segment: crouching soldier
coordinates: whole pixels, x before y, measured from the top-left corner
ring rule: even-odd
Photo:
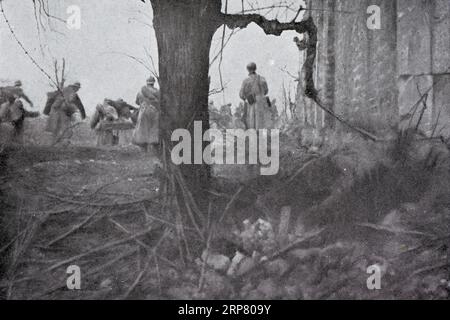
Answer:
[[[129,104],[122,99],[120,98],[117,100],[105,99],[105,100],[109,105],[114,107],[116,110],[118,114],[120,120],[126,120],[130,119],[134,121],[133,122],[134,124],[137,119],[137,108]]]
[[[104,99],[104,103],[96,105],[96,110],[90,124],[92,129],[96,131],[97,135],[97,146],[114,146],[119,144],[119,138],[120,131],[133,129],[134,126],[130,119],[132,115],[131,111],[137,109],[132,106],[127,104],[124,100],[120,99],[116,100]]]
[[[113,130],[106,127],[109,123],[110,125],[119,119],[118,113],[115,108],[107,103],[107,99],[105,99],[103,103],[97,105],[95,112],[92,118],[90,123],[91,129],[95,130],[97,135],[97,146],[112,146],[118,144],[118,136]]]

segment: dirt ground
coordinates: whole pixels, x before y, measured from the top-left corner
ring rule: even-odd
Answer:
[[[0,154],[0,236],[1,276],[0,297],[7,299],[310,299],[447,299],[450,291],[449,255],[450,213],[449,151],[446,145],[415,138],[402,140],[390,148],[353,139],[336,150],[309,150],[283,137],[280,173],[276,176],[244,182],[246,166],[223,166],[215,168],[216,184],[211,191],[213,202],[211,216],[221,217],[203,240],[193,237],[195,231],[190,224],[180,229],[178,217],[163,215],[165,203],[159,196],[161,170],[155,158],[127,144],[115,148],[101,149],[93,146],[92,137],[86,136],[67,146],[50,146],[28,139],[24,147],[7,148]],[[382,290],[368,289],[368,269],[373,265],[382,273]],[[67,283],[73,267],[80,267],[82,290],[68,290]]]
[[[110,150],[78,147],[61,148],[49,147],[27,147],[29,148],[9,150],[3,158],[3,165],[7,167],[7,175],[3,175],[1,189],[4,196],[2,200],[2,221],[17,222],[19,240],[14,243],[12,255],[14,261],[7,271],[7,283],[2,282],[2,289],[7,298],[27,298],[51,297],[52,288],[66,287],[66,264],[58,265],[57,261],[61,261],[114,241],[115,237],[126,237],[138,230],[150,219],[146,214],[152,215],[151,202],[157,193],[159,184],[153,176],[155,163],[153,158],[134,148]],[[109,252],[100,250],[85,259],[80,256],[67,265],[77,265],[81,267],[84,274],[94,273],[92,277],[83,277],[84,285],[87,291],[98,288],[93,283],[123,276],[127,277],[137,273],[113,268],[114,272],[109,275],[107,270],[96,278],[95,269],[116,256],[117,251],[133,250],[134,246],[129,246],[125,243]],[[58,298],[86,298],[90,293],[64,290],[59,292]],[[118,282],[121,288],[131,284],[133,279],[122,279]],[[105,289],[99,295],[111,293]],[[129,265],[131,269],[138,266]]]

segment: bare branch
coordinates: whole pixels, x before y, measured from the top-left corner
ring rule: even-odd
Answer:
[[[29,52],[25,47],[23,43],[20,41],[10,23],[10,22],[7,17],[3,5],[3,1],[1,0],[0,3],[0,10],[6,24],[11,34],[16,42],[22,50],[23,52],[30,60],[40,71],[44,76],[48,78],[53,85],[58,89],[58,85],[56,81],[49,75],[49,73],[44,70],[36,60]]]
[[[222,22],[231,29],[240,28],[245,28],[251,23],[255,23],[262,28],[264,32],[268,35],[274,35],[279,36],[285,31],[291,30],[295,31],[299,33],[305,33],[309,32],[316,31],[312,18],[309,18],[300,22],[281,22],[277,20],[270,20],[259,14],[222,14]]]
[[[295,22],[298,17],[300,14],[304,9],[302,5],[300,5],[299,9],[296,14],[295,16],[292,20],[292,22]]]

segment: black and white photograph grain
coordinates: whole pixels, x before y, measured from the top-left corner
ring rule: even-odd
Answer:
[[[450,0],[0,0],[0,300],[118,300],[185,301],[169,311],[186,319],[211,318],[218,315],[270,317],[278,309],[271,302],[325,300],[450,300]],[[220,308],[209,307],[208,301],[221,301]]]

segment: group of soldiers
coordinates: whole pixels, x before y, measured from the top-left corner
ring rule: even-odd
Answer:
[[[138,146],[145,152],[152,152],[156,153],[158,149],[159,137],[160,95],[159,91],[155,86],[156,79],[151,75],[146,81],[146,85],[141,88],[136,97],[135,103],[140,107],[136,108],[120,98],[118,100],[104,99],[103,103],[97,105],[90,124],[92,129],[97,132],[97,146],[104,146],[119,145],[119,135],[121,131],[133,129],[132,143]]]
[[[129,104],[121,98],[117,100],[106,99],[96,106],[94,114],[90,121],[90,125],[97,135],[97,146],[111,146],[119,144],[119,131],[134,129],[132,138],[132,142],[147,152],[157,148],[159,133],[159,91],[155,87],[156,78],[150,77],[138,93],[136,99],[137,108]],[[54,143],[60,140],[71,136],[75,121],[78,117],[82,120],[86,119],[86,114],[84,106],[78,94],[82,86],[77,82],[47,94],[47,101],[42,114],[48,116],[45,131],[51,133]],[[24,120],[28,117],[38,117],[41,113],[25,110],[22,100],[24,100],[33,108],[34,104],[23,91],[21,81],[16,81],[13,86],[0,87],[0,125],[7,125],[10,129],[8,133],[2,132],[3,139],[8,135],[8,142],[22,143],[23,138]]]
[[[91,128],[97,132],[97,146],[111,146],[119,144],[119,133],[123,130],[129,130],[133,129],[132,142],[146,152],[157,152],[159,141],[160,93],[155,86],[156,79],[152,76],[147,79],[146,85],[141,88],[137,95],[135,103],[140,107],[134,107],[122,99],[114,100],[106,99],[95,107],[95,111],[90,123]],[[268,88],[266,80],[256,72],[256,63],[247,64],[248,76],[241,85],[240,98],[245,102],[235,110],[233,126],[247,129],[251,128],[256,129],[271,128],[274,105],[273,107],[268,96]],[[55,142],[65,135],[70,136],[74,121],[78,115],[83,121],[86,117],[85,109],[78,94],[82,86],[78,81],[72,84],[47,94],[47,101],[43,113],[48,117],[45,130],[51,133]],[[0,88],[0,123],[9,123],[12,127],[14,140],[18,141],[22,140],[24,119],[28,117],[38,117],[40,113],[26,110],[23,105],[22,98],[33,108],[33,103],[24,92],[20,81],[16,81],[14,85]],[[210,103],[211,119],[219,127],[227,127],[233,120],[231,112],[231,105],[222,106],[220,111],[214,108],[213,103]]]

